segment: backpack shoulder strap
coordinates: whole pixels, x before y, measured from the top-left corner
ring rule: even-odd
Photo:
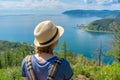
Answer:
[[[58,70],[59,67],[63,60],[61,57],[59,60],[59,58],[55,60],[53,65],[52,65],[48,75],[47,80],[54,80],[55,75]]]
[[[31,60],[32,55],[27,55],[26,58],[26,65],[30,78],[30,80],[36,80],[35,75],[33,71]]]

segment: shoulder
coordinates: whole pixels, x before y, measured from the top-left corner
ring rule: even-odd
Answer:
[[[65,76],[65,80],[68,80],[72,77],[73,73],[72,69],[69,62],[65,59],[62,59],[61,67],[63,72]]]
[[[22,61],[21,69],[21,73],[22,77],[27,77],[27,73],[26,75],[27,71],[26,64],[26,56]]]
[[[22,66],[25,66],[28,56],[31,56],[31,60],[33,56],[34,55],[28,55],[24,57],[22,61]]]
[[[26,62],[26,56],[22,61],[22,66],[24,66]]]
[[[27,66],[26,68],[27,63],[26,65],[27,61],[27,56],[29,55],[26,56],[23,58],[21,66],[22,70],[22,75],[25,76],[27,72]],[[33,56],[31,54],[31,60]]]
[[[60,58],[62,62],[61,65],[67,66],[65,65],[70,65],[68,61],[66,59],[62,58]]]
[[[58,61],[59,59],[60,65],[61,68],[66,70],[66,66],[68,70],[70,68],[71,68],[70,64],[66,59],[62,58],[57,58]]]

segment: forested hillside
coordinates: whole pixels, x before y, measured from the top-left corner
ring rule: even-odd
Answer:
[[[33,51],[33,47],[32,46],[25,43],[12,42],[4,41],[0,40],[0,69],[3,68],[5,68],[13,66],[20,66],[21,64],[22,59],[28,54],[32,52]]]
[[[112,29],[112,27],[120,28],[120,18],[117,18],[113,19],[106,19],[96,20],[90,23],[87,27],[88,30],[99,31],[111,31]]]
[[[32,46],[33,45],[29,45],[26,43],[12,42],[8,41],[0,40],[0,51],[4,51],[8,50],[12,49],[10,50],[16,50],[14,49],[20,50],[24,47],[25,47],[29,50],[26,51],[28,51],[32,49],[33,51]]]

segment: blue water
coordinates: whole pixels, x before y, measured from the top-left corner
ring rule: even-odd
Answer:
[[[110,49],[111,45],[110,44],[113,39],[113,35],[112,34],[104,33],[88,32],[84,30],[81,30],[77,28],[76,27],[77,24],[82,24],[86,25],[93,21],[94,20],[101,19],[97,17],[81,18],[76,18],[70,17],[63,15],[45,15],[35,14],[33,15],[1,15],[0,18],[0,40],[5,40],[19,42],[26,42],[30,44],[33,44],[34,37],[33,34],[34,29],[36,25],[40,22],[44,20],[52,20],[56,24],[64,27],[65,31],[64,35],[63,35],[59,41],[59,45],[57,46],[56,50],[58,50],[60,46],[63,41],[66,41],[67,49],[70,50],[76,54],[81,54],[89,58],[94,57],[95,57],[96,54],[95,53],[98,48],[102,45],[102,48],[104,55],[106,51]],[[104,56],[106,57],[102,60],[105,62],[111,62],[112,59],[110,57]]]

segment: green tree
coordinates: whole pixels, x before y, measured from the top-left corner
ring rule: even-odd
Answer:
[[[96,52],[98,57],[97,56],[98,60],[98,65],[101,66],[102,64],[102,54],[103,56],[102,48],[102,43],[100,41],[100,46],[97,50]]]
[[[66,42],[64,41],[60,47],[59,52],[59,53],[64,54],[64,55],[65,60],[67,56],[66,52],[67,50],[66,46]]]
[[[0,70],[2,67],[2,60],[0,58]]]
[[[120,3],[120,0],[117,1]]]
[[[0,52],[0,70],[2,67],[2,54]]]
[[[113,50],[111,50],[107,52],[108,54],[109,55],[113,57],[119,62],[120,62],[120,23],[118,22],[113,22],[115,23],[111,23],[110,26],[112,32],[113,32],[115,40],[112,44],[113,46]]]
[[[7,51],[6,55],[7,53],[6,57],[7,61],[7,66],[11,66],[12,64],[12,55],[10,51]]]

